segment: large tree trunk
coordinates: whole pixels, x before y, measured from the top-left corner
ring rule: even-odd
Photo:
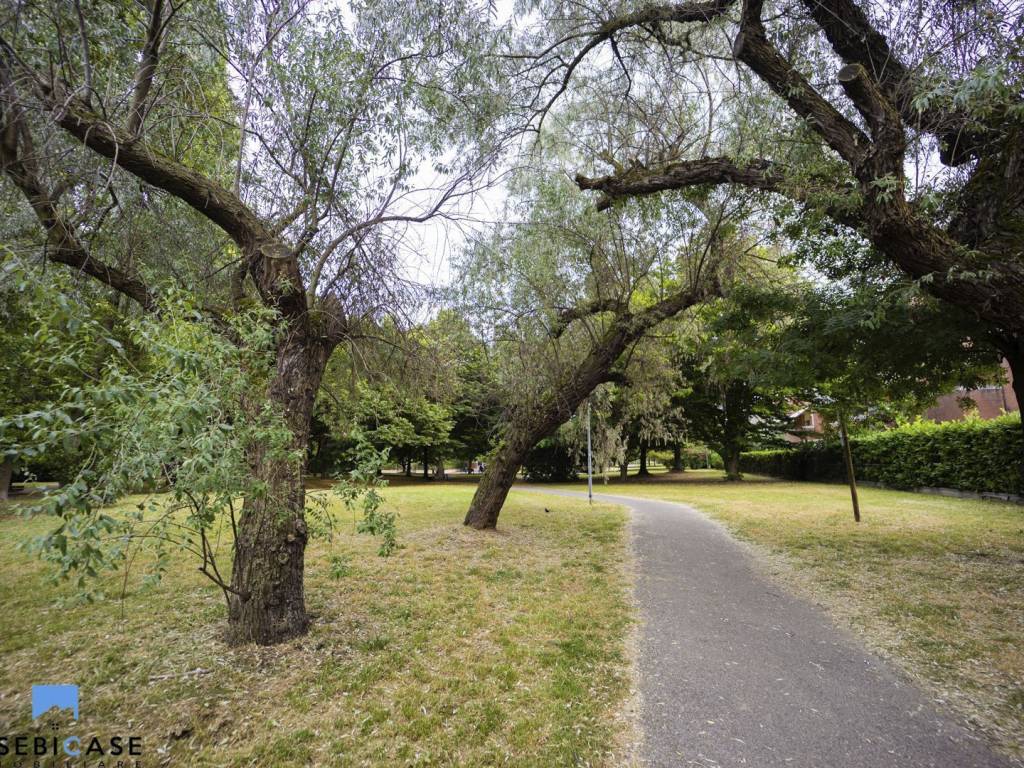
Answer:
[[[626,480],[628,477],[628,469],[629,465],[627,460],[619,464],[620,478],[622,480]]]
[[[638,476],[644,477],[649,475],[647,459],[648,449],[648,444],[646,440],[642,440],[639,449],[639,465]]]
[[[682,448],[680,443],[676,442],[673,446],[673,461],[671,471],[675,473],[683,472],[685,469],[682,458]]]
[[[732,445],[723,446],[722,455],[727,481],[740,481],[742,477],[740,470],[740,450],[738,446]]]
[[[249,446],[248,454],[253,477],[266,491],[246,497],[238,524],[229,600],[227,641],[235,644],[250,642],[267,645],[287,640],[306,633],[309,623],[304,601],[304,552],[307,540],[307,526],[304,518],[305,492],[303,475],[310,422],[315,398],[331,347],[317,339],[290,336],[281,343],[277,353],[276,370],[267,390],[267,399],[275,405],[292,433],[292,444],[301,458],[268,454],[266,445]]]
[[[686,291],[679,291],[636,315],[622,310],[580,364],[566,375],[535,405],[522,407],[511,420],[505,441],[485,470],[463,523],[479,529],[496,527],[498,516],[517,473],[529,450],[570,418],[596,387],[607,380],[619,358],[627,348],[660,322],[674,316],[702,300],[706,294],[702,286]]]
[[[13,474],[13,463],[9,461],[0,461],[0,501],[6,501],[9,496],[9,491]]]

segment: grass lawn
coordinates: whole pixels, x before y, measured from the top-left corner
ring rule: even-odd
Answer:
[[[632,625],[624,512],[612,506],[560,503],[558,513],[545,514],[542,499],[515,495],[506,507],[498,534],[464,530],[460,523],[473,489],[465,483],[388,488],[387,503],[398,510],[401,551],[387,560],[376,556],[377,541],[353,533],[351,514],[339,509],[333,542],[313,541],[307,552],[307,604],[316,619],[308,637],[274,648],[226,647],[219,638],[225,620],[222,594],[181,554],[160,586],[146,588],[134,580],[125,599],[75,605],[70,588],[49,581],[49,566],[16,549],[16,543],[46,530],[54,521],[0,515],[0,598],[4,622],[0,637],[0,734],[50,734],[47,717],[31,721],[30,690],[33,683],[74,682],[81,688],[81,719],[75,734],[141,734],[144,765],[261,766],[465,765],[568,766],[623,764],[627,728],[622,713],[631,690],[627,639]],[[120,593],[119,577],[107,581],[112,595]]]
[[[854,524],[847,486],[776,481],[752,476],[741,483],[723,483],[721,471],[689,471],[681,475],[658,474],[649,479],[595,484],[595,490],[689,503],[721,521],[740,537],[786,557],[776,570],[867,639],[872,646],[897,660],[912,675],[926,682],[936,696],[980,726],[1012,753],[1024,754],[1024,506],[864,488],[860,489],[863,520]]]

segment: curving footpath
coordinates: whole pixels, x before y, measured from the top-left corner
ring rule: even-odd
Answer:
[[[630,507],[637,568],[636,597],[641,614],[639,665],[644,764],[653,768],[738,766],[808,768],[1004,768],[1021,765],[1001,755],[938,708],[898,670],[860,646],[853,637],[837,629],[823,611],[791,594],[756,571],[748,551],[719,525],[686,505],[595,493],[595,500]],[[586,498],[586,494],[517,485],[516,490]]]

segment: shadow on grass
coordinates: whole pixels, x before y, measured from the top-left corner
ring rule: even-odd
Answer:
[[[765,476],[748,475],[739,481],[727,481],[722,470],[689,470],[682,472],[670,472],[663,469],[656,469],[647,476],[640,476],[634,473],[623,479],[616,473],[608,476],[607,482],[600,476],[594,476],[595,490],[599,492],[601,488],[626,487],[641,485],[701,486],[734,486],[738,488],[743,486],[776,484],[784,481]],[[461,485],[473,486],[479,482],[480,475],[461,472],[449,472],[444,480],[439,480],[433,476],[425,478],[420,473],[409,476],[399,473],[385,472],[383,476],[392,487]],[[580,476],[577,480],[548,482],[528,481],[517,478],[516,484],[547,485],[557,486],[576,485],[586,489],[586,476]],[[308,490],[325,490],[330,488],[334,482],[329,478],[306,477],[306,485]]]

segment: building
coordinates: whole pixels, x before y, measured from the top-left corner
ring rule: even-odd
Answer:
[[[937,422],[961,420],[976,406],[979,418],[986,419],[995,418],[1007,412],[1015,412],[1020,410],[1013,386],[1013,376],[1008,364],[1004,359],[1002,366],[1006,374],[1006,382],[1001,385],[988,386],[971,390],[961,389],[937,398],[936,405],[925,412],[924,418]],[[973,407],[966,403],[968,399],[974,403]],[[968,406],[967,411],[962,406],[965,402]]]
[[[806,407],[787,414],[791,422],[782,438],[789,443],[799,443],[811,440],[818,440],[823,437],[825,424],[822,415]]]

